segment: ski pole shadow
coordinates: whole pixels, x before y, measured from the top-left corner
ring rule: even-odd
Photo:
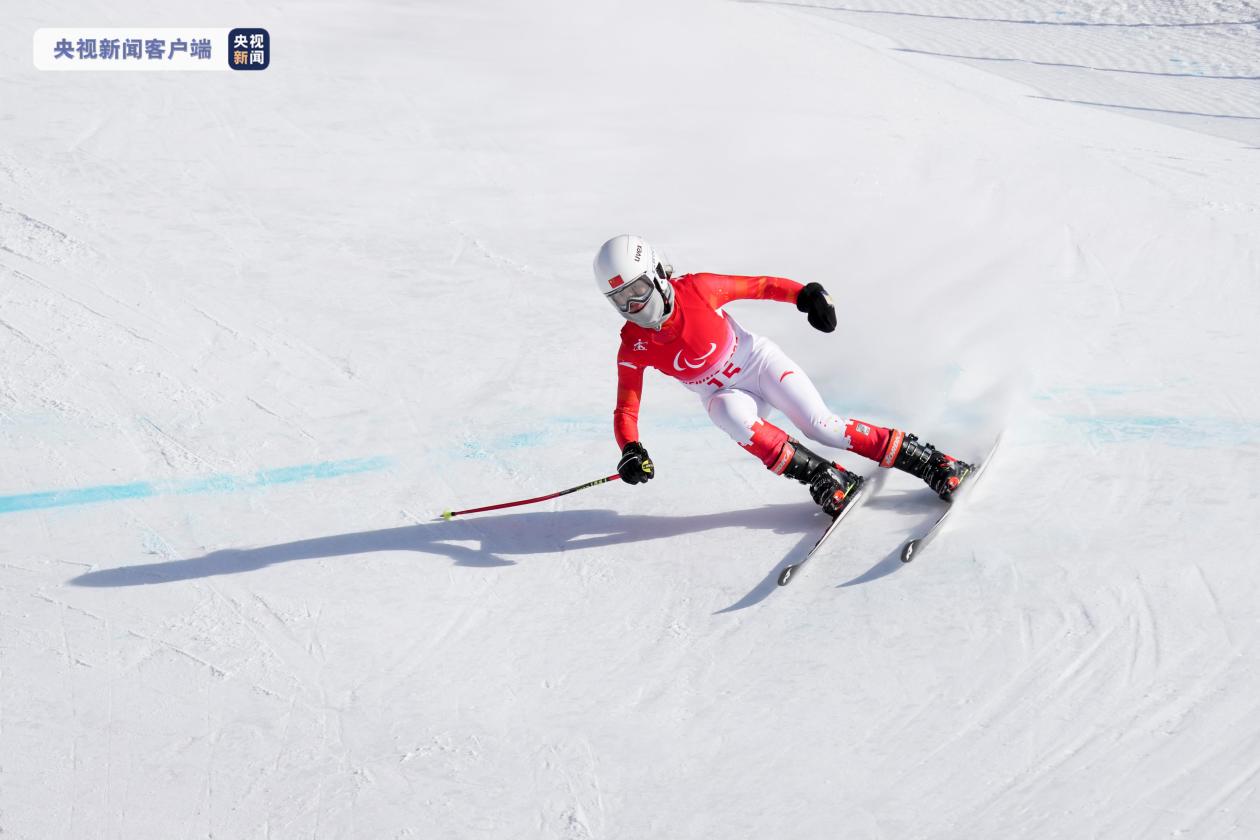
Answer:
[[[483,568],[516,565],[515,557],[594,549],[621,544],[647,542],[723,528],[739,528],[783,534],[808,533],[814,520],[812,508],[797,504],[780,504],[694,516],[625,515],[612,510],[576,510],[541,512],[432,522],[379,530],[340,534],[253,548],[225,549],[196,557],[90,571],[67,581],[72,585],[88,587],[130,587],[244,573],[294,561],[340,557],[388,551],[411,551],[450,558],[458,566]]]

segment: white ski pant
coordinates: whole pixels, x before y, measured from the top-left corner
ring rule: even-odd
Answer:
[[[852,443],[846,431],[849,422],[829,409],[807,374],[771,340],[750,334],[752,345],[738,374],[720,389],[701,398],[712,421],[742,446],[752,449],[755,427],[768,416],[771,408],[780,410],[804,436],[823,445],[840,449],[850,449]]]

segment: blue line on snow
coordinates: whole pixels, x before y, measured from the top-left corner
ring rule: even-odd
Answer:
[[[1104,444],[1149,441],[1182,448],[1207,448],[1229,444],[1250,443],[1260,437],[1260,422],[1209,417],[1132,416],[1060,415],[1055,419],[1079,430],[1096,443]]]
[[[376,457],[323,462],[259,471],[251,475],[237,476],[224,474],[183,481],[145,482],[98,486],[0,497],[0,514],[27,510],[80,505],[167,495],[180,495],[217,492],[236,492],[278,485],[331,478],[383,469],[392,463],[388,457]]]

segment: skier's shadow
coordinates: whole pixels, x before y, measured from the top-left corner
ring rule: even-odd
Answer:
[[[926,492],[921,489],[890,492],[877,496],[866,504],[869,508],[887,510],[904,517],[913,517],[919,521],[914,530],[919,532],[939,515],[941,503],[932,493]],[[843,583],[839,584],[837,588],[846,588],[871,582],[897,572],[905,567],[900,558],[904,542],[897,544],[891,552],[863,573]]]
[[[902,490],[892,492],[882,491],[864,504],[870,510],[882,509],[892,511],[903,516],[930,520],[940,506],[934,496],[920,492]],[[800,560],[813,545],[818,536],[817,525],[813,531],[807,530],[801,540],[773,570],[746,595],[734,604],[717,611],[718,614],[736,611],[758,603],[763,600],[778,587],[778,577],[784,566]],[[893,551],[858,576],[839,584],[837,588],[844,588],[865,584],[892,574],[903,568],[900,558],[902,544],[898,544]]]
[[[121,587],[147,585],[248,572],[291,561],[347,556],[382,551],[412,551],[448,557],[460,566],[487,567],[515,565],[511,557],[582,550],[629,543],[648,542],[721,528],[740,528],[803,536],[788,558],[813,541],[820,522],[814,507],[800,504],[777,504],[742,510],[692,516],[624,515],[611,510],[577,510],[542,512],[434,522],[394,528],[329,536],[254,548],[221,550],[197,557],[91,571],[70,580],[69,584],[88,587]],[[771,587],[763,592],[763,585],[724,612],[757,602],[774,589],[777,569],[768,576]]]

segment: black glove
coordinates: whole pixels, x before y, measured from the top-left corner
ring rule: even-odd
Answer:
[[[819,283],[812,282],[802,288],[797,297],[796,304],[799,311],[807,313],[809,323],[818,330],[829,333],[834,331],[837,325],[837,320],[834,307],[830,297],[826,291]]]
[[[629,484],[636,484],[646,482],[654,477],[654,466],[645,448],[638,441],[630,441],[623,447],[622,454],[617,470],[622,480]]]

